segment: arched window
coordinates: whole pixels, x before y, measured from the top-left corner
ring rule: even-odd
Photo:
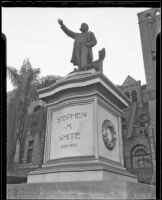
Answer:
[[[142,145],[139,145],[135,146],[132,150],[131,155],[132,153],[131,157],[132,155],[131,159],[132,157],[132,169],[144,169],[151,168],[152,166],[150,154],[149,155],[148,150],[146,146]]]
[[[132,100],[133,102],[137,101],[137,93],[134,89],[131,93],[132,95]]]
[[[151,13],[147,13],[146,16],[146,18],[150,19],[151,17]]]
[[[130,97],[130,96],[129,92],[125,92],[125,94],[129,99]]]
[[[35,107],[33,111],[35,113],[40,110],[41,106],[39,105],[35,106]]]

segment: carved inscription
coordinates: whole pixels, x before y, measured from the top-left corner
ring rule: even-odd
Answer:
[[[78,112],[74,113],[69,113],[65,115],[62,115],[57,118],[57,124],[60,125],[63,123],[64,124],[63,129],[63,133],[59,134],[59,138],[60,142],[64,142],[64,143],[64,144],[61,144],[61,148],[63,149],[70,148],[77,148],[78,146],[78,140],[80,140],[80,132],[75,132],[73,131],[74,127],[73,127],[75,123],[72,122],[75,120],[79,120],[87,117],[87,112]],[[65,143],[66,142],[68,143],[65,144]]]
[[[65,140],[71,140],[80,139],[80,133],[71,133],[67,134],[60,136],[60,141]]]
[[[75,105],[64,107],[58,110],[55,110],[52,115],[52,119],[51,134],[49,139],[50,141],[50,159],[54,159],[70,157],[81,156],[92,155],[93,151],[93,129],[94,131],[93,122],[94,118],[93,111],[93,104],[85,104],[81,105]]]
[[[70,119],[80,119],[88,117],[87,116],[87,112],[81,112],[83,113],[79,112],[77,113],[72,113],[64,115],[61,116],[57,118],[57,123],[60,123],[66,121]]]

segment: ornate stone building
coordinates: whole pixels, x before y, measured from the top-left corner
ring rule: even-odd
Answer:
[[[155,163],[156,127],[156,36],[161,32],[160,19],[161,9],[150,9],[138,14],[139,23],[141,38],[145,72],[147,85],[141,85],[141,82],[136,80],[129,76],[126,79],[122,85],[118,86],[129,99],[130,99],[131,103],[130,107],[124,111],[122,120],[123,126],[124,150],[125,166],[128,171],[137,175],[140,182],[149,183],[155,183],[155,170],[156,168]],[[27,172],[37,168],[43,163],[43,155],[45,139],[46,117],[46,112],[45,103],[40,100],[32,102],[28,110],[28,115],[25,130],[25,137],[21,154],[21,159],[17,169],[19,173],[26,174]]]
[[[146,85],[141,86],[141,82],[133,79],[132,77],[128,76],[124,83],[119,87],[131,101],[131,105],[128,109],[124,111],[123,118],[123,129],[125,161],[125,165],[128,170],[137,175],[140,182],[151,183],[155,183],[156,165],[156,150],[155,152],[156,144],[156,72],[157,62],[156,58],[157,52],[157,38],[161,32],[161,9],[157,8],[147,10],[138,14],[139,25],[143,55],[145,73],[146,77]]]
[[[147,95],[147,85],[142,85],[141,87],[141,82],[133,79],[132,77],[128,76],[120,88],[127,97],[130,98],[131,104],[129,108],[124,110],[122,121],[123,129],[124,146],[125,164],[126,169],[132,173],[137,175],[139,181],[146,183],[153,183],[154,181],[153,177],[155,166],[155,138],[154,140],[155,127],[152,126],[150,122],[149,103],[149,99]]]

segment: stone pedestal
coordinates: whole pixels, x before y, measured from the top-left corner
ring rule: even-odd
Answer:
[[[53,86],[39,90],[39,98],[46,102],[47,110],[47,121],[46,136],[44,156],[44,163],[40,169],[29,173],[27,177],[27,182],[30,183],[58,182],[75,181],[103,181],[112,179],[138,182],[135,176],[127,172],[123,166],[123,149],[122,132],[121,119],[122,109],[129,107],[129,101],[114,85],[109,79],[100,72],[98,72],[93,69],[83,72],[74,72],[55,83]]]

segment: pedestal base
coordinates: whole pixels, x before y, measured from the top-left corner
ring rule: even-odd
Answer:
[[[11,185],[7,185],[7,199],[132,199],[130,200],[137,199],[155,199],[155,187],[150,185],[143,184],[137,183],[116,181],[111,179],[110,181],[104,181],[82,182],[72,182],[60,183],[62,182],[56,183],[45,183],[23,184]]]
[[[80,163],[80,165],[76,164],[67,165],[67,164],[62,165],[58,165],[46,167],[46,166],[39,169],[38,170],[29,172],[27,176],[27,183],[36,183],[55,182],[72,182],[77,181],[75,182],[90,181],[119,181],[124,181],[137,182],[137,179],[135,175],[131,174],[125,170],[125,168],[118,166],[114,166],[108,165],[101,163],[97,163],[91,162],[93,163],[88,163],[86,164]]]

